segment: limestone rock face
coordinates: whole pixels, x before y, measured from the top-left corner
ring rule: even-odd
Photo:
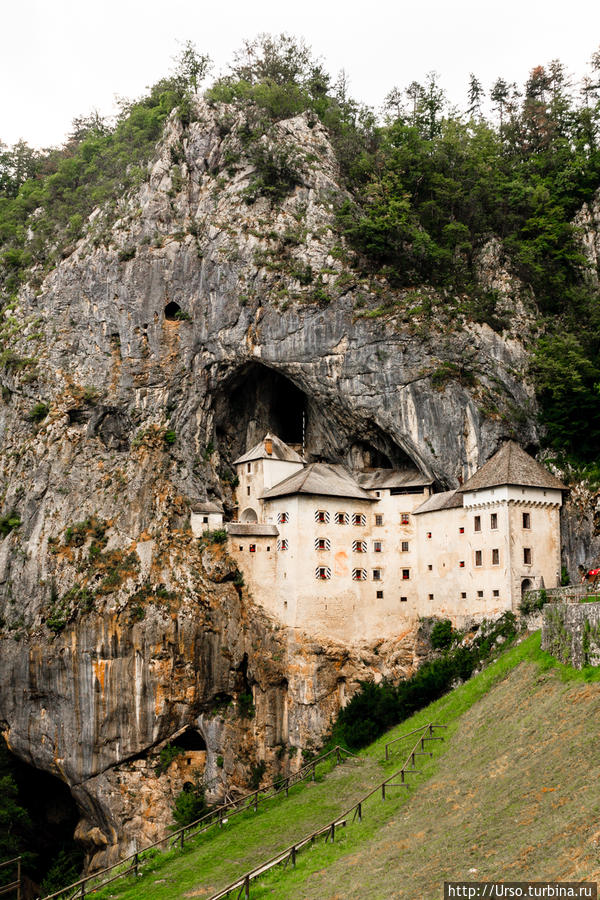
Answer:
[[[349,266],[349,253],[335,228],[334,205],[343,199],[334,155],[322,127],[305,116],[279,123],[256,141],[294,166],[295,177],[277,204],[262,193],[260,163],[248,150],[249,112],[199,103],[196,120],[185,128],[172,117],[144,184],[112,210],[94,211],[86,235],[37,288],[24,289],[14,309],[4,312],[0,426],[3,523],[0,545],[0,724],[10,746],[21,758],[65,780],[83,813],[78,832],[95,867],[165,833],[182,774],[155,771],[158,750],[183,728],[197,729],[207,745],[202,777],[212,798],[247,783],[252,767],[264,759],[270,775],[301,764],[301,750],[318,745],[340,706],[362,678],[401,677],[411,671],[423,650],[411,631],[379,646],[345,647],[312,639],[309,631],[288,633],[235,581],[236,571],[219,546],[206,547],[189,532],[189,509],[198,500],[219,500],[232,509],[231,462],[269,429],[291,442],[304,442],[307,458],[346,461],[377,452],[394,464],[414,462],[443,486],[454,486],[488,458],[508,436],[530,445],[537,441],[533,392],[525,376],[528,355],[521,337],[528,307],[524,304],[517,327],[502,334],[463,320],[429,289],[394,292],[382,279],[363,279]],[[42,401],[50,410],[41,421],[30,413]]]

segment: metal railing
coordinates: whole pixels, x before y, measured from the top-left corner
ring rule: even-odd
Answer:
[[[203,833],[217,825],[221,828],[234,816],[251,809],[256,812],[260,803],[273,798],[285,792],[287,797],[291,787],[309,778],[315,780],[317,766],[329,758],[335,757],[335,764],[338,765],[349,757],[360,760],[356,755],[338,745],[330,751],[310,761],[293,774],[281,777],[270,783],[263,789],[256,790],[237,799],[232,800],[212,810],[200,818],[174,831],[108,867],[87,876],[47,896],[42,900],[50,900],[67,895],[64,900],[84,899],[88,888],[95,891],[122,877],[132,874],[138,875],[141,855],[164,844],[183,848],[186,840]],[[107,874],[122,866],[126,867],[109,878],[98,882]]]
[[[432,753],[423,749],[423,740],[433,739],[433,729],[448,727],[428,722],[427,724],[396,739],[388,744],[395,743],[416,733],[420,735],[407,757],[403,766],[361,798],[342,814],[310,834],[305,836],[270,859],[261,863],[209,897],[207,900],[220,900],[229,896],[233,891],[238,890],[236,900],[241,900],[242,896],[247,900],[250,896],[250,884],[255,879],[281,864],[295,867],[297,853],[306,846],[314,844],[317,838],[324,835],[326,841],[334,841],[336,828],[346,827],[349,816],[353,813],[352,821],[362,821],[364,803],[373,796],[381,791],[381,799],[385,802],[387,787],[409,787],[404,777],[409,774],[418,774],[415,764],[415,757],[421,755],[432,757]],[[429,737],[422,734],[425,730],[429,730]],[[400,782],[393,781],[400,776]],[[417,749],[421,745],[422,750]]]
[[[10,883],[0,886],[0,895],[6,894],[16,890],[17,900],[21,900],[21,863],[22,859],[20,856],[10,860],[0,863],[0,869],[2,869],[12,865],[16,865],[16,879]]]

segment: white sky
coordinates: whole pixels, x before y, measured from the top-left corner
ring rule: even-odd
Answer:
[[[0,55],[0,141],[11,144],[22,137],[35,147],[61,144],[74,118],[96,108],[105,115],[114,112],[114,95],[134,97],[169,72],[180,42],[191,39],[201,52],[207,52],[223,70],[242,41],[264,31],[302,35],[334,76],[343,67],[349,76],[352,96],[377,107],[391,86],[405,87],[412,79],[421,80],[429,70],[437,70],[452,102],[464,107],[469,73],[473,70],[487,89],[498,75],[522,84],[532,67],[558,57],[579,77],[586,70],[589,58],[600,43],[600,2],[596,0],[423,0],[275,0],[162,0],[16,0],[1,0],[2,51]]]

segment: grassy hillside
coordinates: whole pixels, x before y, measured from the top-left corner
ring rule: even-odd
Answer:
[[[423,774],[407,798],[405,790],[383,803],[376,796],[367,803],[362,824],[349,825],[332,846],[321,843],[299,855],[296,872],[280,869],[252,885],[252,897],[339,898],[439,897],[443,879],[585,878],[599,875],[600,863],[595,845],[600,800],[590,786],[600,774],[600,752],[594,744],[594,721],[600,710],[600,671],[578,673],[559,665],[539,649],[539,635],[534,635],[507,653],[485,671],[393,730],[365,750],[363,765],[349,765],[333,771],[317,783],[293,789],[288,800],[280,799],[256,814],[247,813],[222,831],[202,837],[183,852],[159,855],[144,865],[141,878],[115,883],[98,896],[171,898],[206,896],[338,814],[399,766],[404,745],[389,763],[383,763],[385,742],[430,720],[449,724],[446,741],[422,767]]]

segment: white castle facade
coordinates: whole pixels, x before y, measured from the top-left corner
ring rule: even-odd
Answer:
[[[285,624],[312,634],[348,643],[360,643],[399,636],[423,616],[447,617],[460,627],[467,619],[489,617],[517,608],[524,591],[534,587],[555,587],[560,581],[560,509],[565,486],[513,442],[508,442],[458,490],[434,494],[432,480],[415,470],[370,469],[354,475],[341,466],[322,463],[306,464],[298,453],[271,434],[258,444],[235,462],[237,477],[238,521],[227,524],[228,550],[238,565],[255,600]]]

